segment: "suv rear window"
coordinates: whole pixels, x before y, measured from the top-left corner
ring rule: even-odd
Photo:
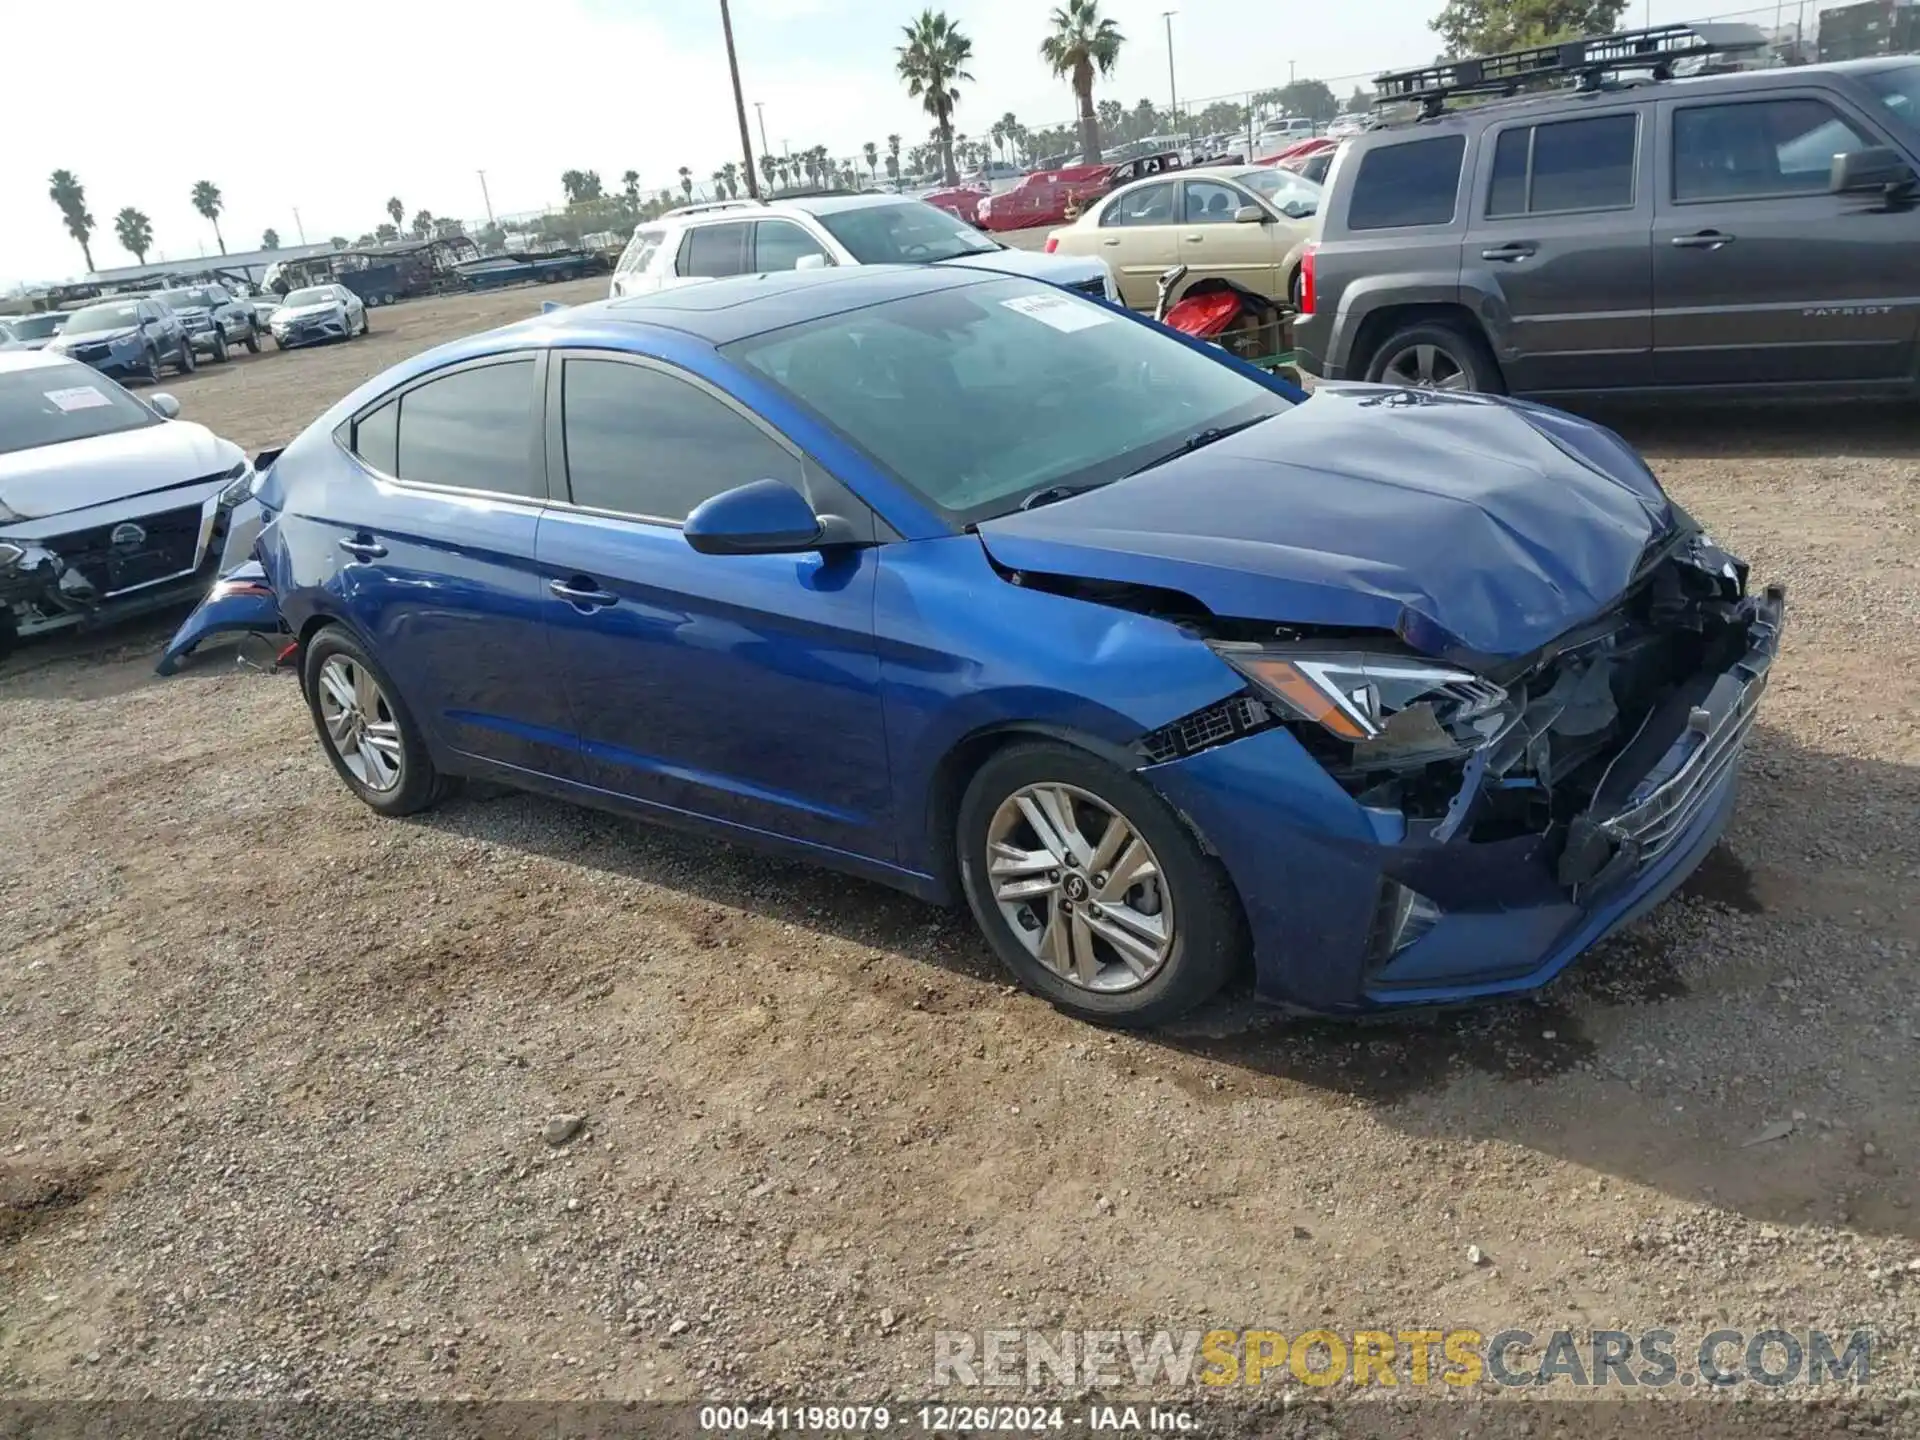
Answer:
[[[1465,136],[1455,134],[1372,148],[1363,155],[1348,206],[1347,225],[1352,230],[1447,224],[1452,220],[1465,146]]]
[[[745,274],[748,268],[748,241],[751,227],[743,222],[725,222],[694,227],[687,232],[678,257],[677,274],[684,277],[693,276],[715,278]]]
[[[1486,214],[1494,217],[1633,207],[1637,117],[1630,112],[1504,130],[1498,137]]]

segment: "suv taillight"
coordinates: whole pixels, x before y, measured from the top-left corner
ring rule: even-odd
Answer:
[[[1314,242],[1309,242],[1304,249],[1300,273],[1300,294],[1299,307],[1301,316],[1312,316],[1315,311],[1315,251],[1316,247]]]

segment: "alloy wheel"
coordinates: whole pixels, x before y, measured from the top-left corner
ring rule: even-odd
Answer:
[[[1148,983],[1166,963],[1176,936],[1173,909],[1157,857],[1142,835],[1119,811],[1089,791],[1071,785],[1044,783],[1021,787],[998,807],[987,829],[985,867],[993,897],[1012,932],[1039,963],[1075,987],[1106,993],[1130,991]]]
[[[319,672],[317,692],[318,706],[331,744],[348,771],[371,792],[384,793],[399,787],[404,775],[404,748],[394,710],[372,674],[346,654],[329,655]]]
[[[1471,390],[1472,386],[1468,372],[1454,356],[1439,346],[1429,343],[1418,343],[1407,347],[1393,355],[1383,368],[1382,378],[1385,382],[1413,388],[1459,391]]]

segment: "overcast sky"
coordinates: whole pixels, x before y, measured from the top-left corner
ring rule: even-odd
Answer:
[[[215,252],[212,231],[188,203],[194,181],[212,179],[226,197],[221,224],[230,250],[256,249],[267,226],[288,243],[372,230],[389,195],[439,215],[482,217],[481,168],[497,215],[558,203],[563,169],[597,168],[609,190],[632,167],[650,191],[671,186],[682,163],[701,181],[739,152],[715,0],[463,0],[327,0],[323,5],[263,4],[253,0],[86,0],[81,8],[16,0],[6,18],[9,53],[35,59],[8,67],[0,114],[0,286],[80,275],[84,263],[46,192],[54,168],[75,171],[96,221],[93,256],[102,268],[133,263],[113,236],[114,213],[131,204],[151,217],[158,260]],[[1164,9],[1173,8],[1176,76],[1183,101],[1285,83],[1293,61],[1300,76],[1355,78],[1432,58],[1438,42],[1427,26],[1442,0],[1104,0],[1128,38],[1114,81],[1096,86],[1096,98],[1168,100]],[[840,155],[899,131],[910,145],[924,139],[929,122],[894,79],[895,47],[919,0],[731,0],[756,153],[760,142],[751,102],[762,101],[771,146],[824,144]],[[1072,95],[1037,59],[1047,0],[951,0],[944,9],[974,39],[973,83],[964,86],[956,128],[981,135],[1009,109],[1031,127],[1070,119]],[[1685,19],[1709,8],[1689,0],[1650,0],[1655,21]],[[1649,0],[1633,0],[1632,21],[1641,21]]]

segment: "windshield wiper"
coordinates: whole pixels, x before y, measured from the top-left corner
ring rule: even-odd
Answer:
[[[1025,497],[1016,508],[1022,512],[1034,509],[1046,504],[1072,497],[1100,487],[1110,481],[1102,481],[1079,486],[1053,485],[1041,488]]]
[[[1173,449],[1142,466],[1130,474],[1139,474],[1238,433],[1273,417],[1263,415],[1231,425],[1204,428],[1189,435]]]

